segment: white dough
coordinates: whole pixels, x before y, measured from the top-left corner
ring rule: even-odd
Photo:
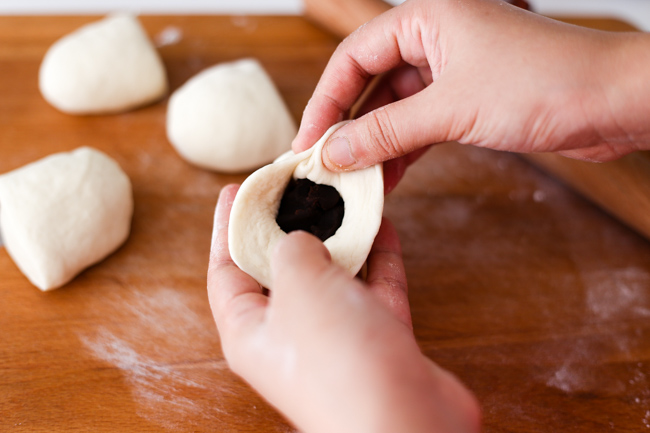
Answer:
[[[235,62],[220,64],[202,72],[192,78],[171,96],[167,116],[167,134],[170,141],[181,156],[189,162],[203,168],[229,173],[250,171],[270,162],[289,149],[296,132],[294,121],[271,79],[259,63],[253,59],[246,59]]]
[[[55,154],[0,176],[0,227],[6,248],[16,264],[33,284],[44,291],[62,286],[87,267],[102,260],[121,245],[128,238],[133,210],[131,183],[117,163],[103,153],[87,147],[82,147],[72,152]]]
[[[40,68],[39,81],[41,93],[48,102],[61,111],[73,114],[90,114],[122,112],[160,99],[167,91],[167,81],[165,69],[159,56],[136,17],[129,15],[112,15],[98,22],[89,24],[65,36],[53,44],[46,54]]]
[[[247,178],[236,195],[230,215],[228,238],[231,257],[238,266],[265,287],[272,289],[270,263],[272,252],[277,241],[286,235],[275,222],[281,199],[290,180],[307,178],[315,183],[334,186],[344,200],[344,215],[342,224],[335,234],[324,242],[330,253],[333,261],[354,275],[360,270],[367,257],[381,223],[384,200],[383,170],[380,164],[358,171],[335,173],[324,167],[321,156],[323,146],[328,137],[345,122],[334,126],[311,148],[296,155],[291,152],[281,157],[275,162],[260,169]]]

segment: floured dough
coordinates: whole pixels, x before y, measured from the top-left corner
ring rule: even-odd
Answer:
[[[167,116],[167,134],[170,141],[181,156],[189,162],[203,168],[229,173],[250,171],[270,162],[290,148],[290,144],[296,133],[294,121],[271,79],[259,63],[253,59],[245,59],[234,62],[220,64],[204,71],[192,78],[171,96]]]
[[[159,56],[137,19],[130,15],[114,15],[97,22],[89,24],[65,36],[53,44],[46,54],[40,69],[39,82],[41,93],[48,102],[61,111],[74,114],[90,114],[122,112],[152,102],[162,97],[167,91],[167,81],[165,69]]]
[[[55,154],[0,176],[0,228],[6,248],[16,264],[33,284],[44,291],[62,286],[87,267],[103,259],[121,245],[128,238],[133,210],[133,201],[130,180],[115,161],[98,151],[85,146],[72,152]]]
[[[336,173],[324,168],[321,157],[322,147],[329,136],[344,123],[333,126],[312,148],[296,155],[291,152],[281,157],[275,162],[260,169],[247,178],[241,187],[234,201],[229,222],[229,250],[235,263],[265,287],[270,288],[271,281],[270,260],[276,242],[286,235],[275,221],[283,194],[291,178],[300,179],[306,178],[318,184],[333,186],[343,198],[345,211],[341,227],[323,243],[330,252],[333,261],[355,275],[361,268],[367,257],[381,222],[384,199],[383,173],[381,164],[357,171]]]

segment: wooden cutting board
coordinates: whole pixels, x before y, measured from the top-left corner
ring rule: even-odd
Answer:
[[[205,284],[213,209],[221,187],[246,176],[226,176],[197,169],[180,160],[167,141],[164,132],[166,101],[131,113],[113,116],[73,117],[59,113],[43,101],[36,88],[39,63],[49,45],[62,35],[98,17],[0,17],[0,174],[52,153],[90,144],[116,159],[132,179],[136,203],[131,237],[120,250],[61,289],[45,294],[32,287],[0,248],[0,431],[25,432],[288,432],[294,429],[226,367],[208,305]],[[484,409],[485,432],[644,431],[650,426],[650,243],[515,155],[447,144],[432,149],[387,199],[385,214],[395,222],[403,241],[416,336],[425,354],[458,376],[477,395]],[[164,17],[141,18],[150,35],[159,41],[164,31],[182,35],[178,42],[160,47],[173,90],[205,67],[250,55],[260,59],[279,87],[297,121],[337,41],[298,17]],[[594,20],[591,25],[618,28],[624,24],[609,20]]]

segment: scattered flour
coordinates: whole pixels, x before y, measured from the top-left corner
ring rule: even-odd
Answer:
[[[625,391],[627,385],[619,380],[616,374],[600,363],[605,353],[610,352],[615,348],[615,342],[611,341],[606,344],[599,340],[590,338],[586,335],[567,340],[555,347],[547,360],[549,367],[545,382],[546,386],[557,389],[567,394],[584,393],[594,392],[612,394],[619,394]]]
[[[583,384],[582,379],[577,375],[570,362],[565,362],[553,375],[547,382],[547,386],[559,389],[567,393],[575,392],[581,389]]]
[[[619,323],[623,319],[642,319],[648,317],[648,307],[647,287],[650,287],[650,274],[642,269],[634,267],[617,269],[581,271],[580,278],[584,287],[585,306],[584,321],[582,325],[584,335],[573,336],[566,346],[559,347],[553,357],[560,365],[550,372],[545,381],[547,386],[558,389],[568,394],[583,392],[607,391],[613,393],[627,393],[633,390],[650,395],[650,387],[645,374],[640,368],[635,368],[626,383],[619,380],[617,375],[601,364],[604,357],[616,356],[622,359],[629,357],[637,342],[633,337],[622,338],[616,327],[627,326]],[[630,333],[623,329],[622,334]]]
[[[643,363],[636,363],[631,366],[623,366],[619,363],[603,364],[602,360],[613,357],[623,362],[634,359],[645,338],[644,332],[638,326],[635,332],[630,332],[635,320],[641,323],[650,316],[650,272],[634,263],[612,265],[612,258],[629,253],[633,247],[636,238],[625,235],[616,225],[603,225],[602,231],[594,233],[596,243],[586,244],[578,241],[581,232],[580,221],[572,217],[577,211],[570,201],[566,200],[553,210],[569,246],[569,256],[577,273],[577,280],[566,288],[576,293],[582,293],[584,311],[581,326],[583,334],[568,340],[566,346],[552,354],[556,361],[545,379],[545,384],[569,394],[584,392],[604,393],[630,399],[638,407],[640,418],[640,428],[650,428],[650,384]],[[596,248],[600,254],[594,254],[584,248]],[[627,368],[627,380],[621,373],[620,368]],[[596,263],[600,255],[604,258],[602,263]]]
[[[546,192],[540,189],[537,189],[533,194],[533,200],[538,203],[544,202],[546,200],[546,196],[547,196]]]
[[[160,48],[169,45],[173,45],[179,43],[183,37],[183,33],[181,29],[177,27],[173,26],[168,26],[155,36],[154,40],[156,47]]]
[[[506,193],[515,211],[520,203],[535,206],[551,219],[549,226],[557,228],[556,235],[565,253],[566,276],[559,275],[555,281],[555,298],[543,292],[537,296],[537,313],[546,320],[565,323],[568,331],[540,342],[535,365],[531,373],[537,386],[541,384],[568,394],[590,393],[628,399],[636,408],[641,428],[650,428],[650,370],[637,360],[646,344],[648,330],[642,325],[650,316],[650,276],[644,258],[635,259],[634,251],[638,248],[639,239],[603,215],[602,226],[597,230],[588,233],[582,219],[575,217],[592,211],[582,201],[567,193],[564,186],[540,174],[536,175],[529,170],[521,172],[517,160],[504,155],[490,161],[482,158],[490,155],[476,151],[468,152],[469,161],[464,161],[457,154],[445,155],[443,146],[431,150],[441,156],[429,168],[428,177],[439,177],[440,189],[429,191],[441,204],[430,217],[434,222],[439,220],[446,230],[460,230],[467,224],[480,225],[475,216],[483,209],[479,202],[474,208],[468,200],[462,200],[464,190],[460,188],[457,196],[450,195],[448,190],[457,187],[451,182],[481,184],[483,175],[492,179],[508,175],[510,184],[497,185],[487,182],[495,191],[486,189],[485,195]],[[497,233],[486,230],[464,242],[458,249],[441,227],[435,227],[439,235],[432,243],[440,243],[440,261],[448,255],[458,261],[501,267],[499,259],[512,257],[523,251],[530,233],[515,222],[508,229],[508,243]],[[462,169],[470,163],[477,168],[471,172]],[[423,211],[417,207],[413,212],[418,216]]]
[[[643,306],[647,304],[647,289],[650,285],[650,274],[641,268],[629,267],[630,268],[601,270],[582,274],[582,278],[587,289],[586,296],[587,308],[600,319],[609,319],[613,318],[638,315],[648,317],[649,310]]]
[[[202,420],[218,420],[218,416],[224,413],[222,398],[224,394],[234,392],[226,386],[221,378],[227,366],[224,360],[207,360],[205,353],[214,353],[218,340],[212,324],[201,318],[191,306],[192,295],[169,288],[162,287],[146,293],[132,289],[120,294],[108,294],[103,303],[114,309],[115,313],[129,316],[128,327],[120,324],[119,319],[110,325],[81,331],[78,336],[83,345],[97,358],[119,369],[129,385],[138,415],[167,429],[177,430],[184,426],[193,425]],[[190,348],[200,359],[188,361],[187,353]],[[184,396],[191,395],[193,400]]]
[[[123,371],[131,387],[131,391],[135,401],[140,404],[138,414],[153,421],[168,420],[170,412],[183,415],[185,424],[192,424],[192,420],[206,417],[201,406],[194,401],[178,395],[182,389],[187,387],[206,390],[206,385],[192,379],[186,373],[179,369],[168,365],[162,365],[150,358],[139,354],[125,341],[117,337],[105,328],[99,328],[94,338],[80,337],[83,344],[91,350],[96,357],[110,363]],[[176,422],[166,422],[165,427],[175,428]],[[213,368],[226,368],[225,363],[216,363]],[[215,405],[215,410],[219,411],[219,407]]]
[[[240,28],[248,32],[253,32],[257,29],[258,25],[257,20],[254,19],[248,16],[242,15],[235,15],[231,17],[231,22],[235,27]]]
[[[539,339],[530,348],[536,352],[532,358],[527,350],[525,359],[532,359],[529,374],[532,380],[523,382],[522,387],[549,387],[548,393],[564,393],[567,401],[587,395],[629,402],[640,429],[650,428],[650,368],[636,361],[647,353],[647,321],[650,316],[650,273],[647,268],[647,258],[633,254],[638,250],[640,239],[571,193],[561,184],[523,165],[507,153],[494,158],[494,154],[471,149],[464,153],[448,151],[446,145],[432,147],[423,160],[432,162],[422,169],[419,163],[410,168],[411,184],[398,186],[397,193],[387,197],[387,213],[400,229],[403,221],[409,221],[410,226],[404,226],[402,236],[410,261],[425,256],[431,261],[443,264],[448,260],[468,265],[468,272],[480,272],[481,267],[508,269],[511,275],[518,271],[511,266],[511,259],[529,251],[531,245],[543,247],[538,253],[548,255],[548,266],[558,264],[550,286],[546,269],[531,261],[532,271],[524,271],[531,284],[516,290],[527,290],[539,320]],[[496,392],[482,401],[486,413],[499,414],[506,412],[518,419],[524,419],[528,406],[512,403],[516,398]],[[512,211],[510,224],[500,225],[489,219],[493,208],[486,208],[481,201],[472,202],[466,191],[476,192],[476,185],[486,185],[476,200],[483,196],[490,206],[509,207]],[[523,217],[530,216],[530,209],[538,210],[542,217],[535,221],[545,225],[552,237],[551,242],[538,242],[528,223],[515,219],[520,209]],[[485,311],[496,325],[517,315],[517,305],[502,302],[497,319],[493,308]],[[550,418],[555,408],[536,407],[531,423],[538,422],[540,413],[547,410]],[[612,411],[611,421],[605,413],[600,421],[612,427],[619,414]],[[415,248],[432,232],[437,234],[424,249]],[[506,278],[499,287],[505,294],[510,289]],[[502,363],[512,362],[504,350]],[[411,194],[408,201],[399,195],[405,192]],[[457,243],[458,233],[465,236],[462,243]],[[436,200],[436,206],[432,209],[428,200]],[[411,198],[422,197],[423,205]],[[495,201],[506,194],[507,201]],[[587,226],[581,216],[591,219]],[[526,388],[520,396],[528,396]]]

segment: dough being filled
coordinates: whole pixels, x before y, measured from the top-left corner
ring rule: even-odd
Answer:
[[[120,246],[128,238],[133,210],[133,200],[130,180],[116,162],[101,152],[87,147],[82,147],[71,152],[55,154],[0,176],[0,228],[6,249],[18,267],[33,284],[43,291],[57,288],[68,282],[85,268],[103,259]]]
[[[39,81],[41,93],[48,102],[61,111],[73,114],[93,114],[122,112],[154,101],[162,97],[167,91],[167,79],[165,69],[159,56],[136,17],[129,15],[112,15],[98,22],[89,24],[65,36],[53,44],[46,54],[40,68]]]
[[[336,232],[323,242],[330,252],[333,261],[354,275],[360,270],[367,257],[381,223],[384,199],[383,169],[381,164],[357,171],[336,173],[324,167],[321,156],[323,146],[328,137],[344,123],[333,126],[312,148],[298,154],[288,152],[273,163],[258,170],[246,179],[235,198],[230,216],[228,237],[230,254],[236,264],[265,287],[270,288],[271,281],[270,260],[276,242],[286,235],[276,221],[285,190],[292,179],[308,179],[317,184],[333,186],[344,201],[344,211],[342,223]]]
[[[181,156],[189,162],[203,168],[229,173],[250,171],[269,163],[290,148],[290,144],[296,133],[294,121],[271,79],[259,63],[253,59],[245,59],[234,62],[216,65],[194,76],[170,97],[167,116],[167,134],[170,141]]]

